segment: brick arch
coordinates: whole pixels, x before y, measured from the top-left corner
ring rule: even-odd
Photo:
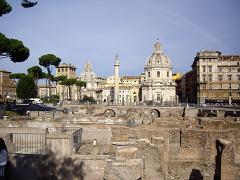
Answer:
[[[160,117],[161,115],[160,111],[157,109],[152,109],[151,112],[151,116],[154,118]]]
[[[112,109],[107,109],[104,111],[104,115],[107,117],[115,117],[116,116],[116,112]]]

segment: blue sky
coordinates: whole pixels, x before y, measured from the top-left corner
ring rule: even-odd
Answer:
[[[197,52],[201,50],[216,50],[220,51],[224,54],[240,54],[240,1],[238,0],[121,0],[39,0],[36,7],[25,9],[20,6],[21,0],[8,0],[13,9],[11,13],[0,17],[0,31],[8,37],[15,38],[23,41],[26,46],[30,48],[30,57],[24,63],[14,63],[6,59],[0,59],[0,69],[5,69],[15,73],[18,72],[26,72],[27,68],[31,66],[38,65],[38,58],[42,55],[49,53],[53,53],[62,59],[62,62],[73,64],[77,66],[77,74],[79,75],[83,68],[84,63],[89,59],[92,63],[95,71],[98,76],[109,76],[113,74],[113,66],[115,54],[118,54],[120,59],[120,75],[138,75],[144,71],[144,66],[147,59],[151,54],[153,50],[153,45],[158,37],[162,45],[164,52],[168,55],[172,62],[174,72],[185,72],[191,69],[191,65]]]

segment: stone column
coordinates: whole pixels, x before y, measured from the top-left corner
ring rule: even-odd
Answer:
[[[115,58],[114,69],[114,103],[117,105],[119,102],[119,69],[120,63],[118,57],[118,56],[117,54]]]
[[[215,169],[214,180],[226,180],[224,179],[231,180],[235,180],[236,178],[235,159],[234,155],[233,144],[232,142],[225,139],[222,139],[220,138],[216,140],[216,144],[217,154],[215,158]]]

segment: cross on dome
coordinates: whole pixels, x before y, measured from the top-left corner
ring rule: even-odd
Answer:
[[[162,48],[158,38],[157,39],[157,40],[154,46],[154,53],[161,53],[162,52]]]

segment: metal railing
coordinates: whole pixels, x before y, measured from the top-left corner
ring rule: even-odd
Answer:
[[[48,152],[46,140],[46,134],[34,133],[12,133],[11,136],[11,148],[9,149],[9,153],[14,154],[33,154],[44,155],[48,154]]]
[[[82,129],[83,128],[79,129],[73,133],[73,145],[75,149],[75,151],[76,153],[79,149],[82,143]]]
[[[52,128],[48,128],[47,131],[50,134],[55,134],[53,135],[62,134],[69,134],[74,139],[72,139],[74,151],[77,152],[79,149],[82,143],[82,128],[78,127],[50,127]]]

